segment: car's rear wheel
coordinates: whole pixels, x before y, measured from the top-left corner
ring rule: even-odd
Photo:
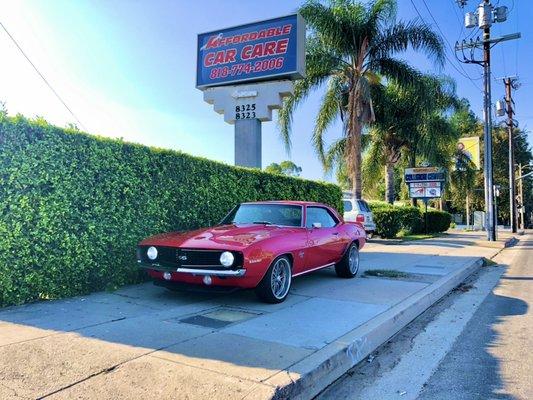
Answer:
[[[292,273],[291,262],[287,256],[282,256],[275,259],[270,266],[267,272],[255,290],[258,297],[263,301],[269,303],[279,303],[283,302],[289,293],[292,281]]]
[[[359,250],[357,245],[355,242],[350,245],[345,254],[340,262],[335,265],[335,271],[339,277],[348,278],[354,278],[359,270]]]

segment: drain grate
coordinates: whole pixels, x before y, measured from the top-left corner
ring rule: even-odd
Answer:
[[[246,311],[223,308],[220,308],[203,314],[195,315],[184,318],[178,321],[180,322],[199,326],[208,328],[219,329],[223,328],[229,325],[241,322],[262,314]]]

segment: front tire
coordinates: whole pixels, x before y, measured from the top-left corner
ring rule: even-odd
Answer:
[[[354,278],[359,270],[359,262],[360,264],[359,255],[359,250],[357,245],[355,242],[351,244],[340,262],[335,265],[335,269],[336,273],[339,277],[346,278]]]
[[[290,260],[287,256],[282,256],[277,258],[273,261],[265,275],[259,284],[255,289],[256,294],[262,301],[273,304],[280,303],[284,301],[288,295],[292,282],[292,268]]]

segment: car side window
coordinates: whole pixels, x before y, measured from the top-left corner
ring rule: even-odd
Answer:
[[[368,206],[365,201],[361,200],[358,201],[359,205],[359,209],[363,212],[369,212],[370,210]]]
[[[334,227],[338,222],[334,216],[326,209],[321,207],[307,207],[307,211],[306,226],[308,228],[312,228],[314,223],[320,223],[322,228],[327,228]]]
[[[351,201],[347,200],[344,200],[343,202],[344,208],[344,212],[349,212],[353,209]]]

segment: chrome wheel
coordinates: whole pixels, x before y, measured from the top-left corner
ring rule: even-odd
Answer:
[[[359,253],[357,248],[354,244],[350,249],[348,261],[348,264],[350,272],[354,275],[356,275],[358,271],[359,267]]]
[[[290,264],[286,258],[281,258],[277,260],[272,269],[271,278],[271,289],[273,296],[277,299],[283,299],[287,294],[290,288],[292,279],[291,272]]]

